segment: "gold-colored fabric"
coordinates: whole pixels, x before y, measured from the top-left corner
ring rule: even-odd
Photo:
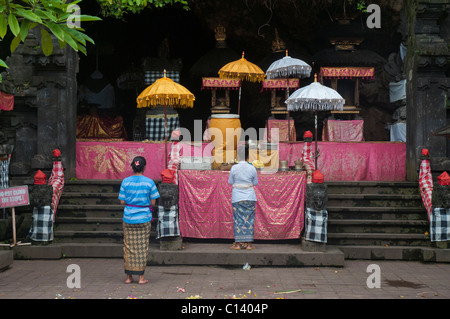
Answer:
[[[183,86],[166,77],[163,77],[154,82],[154,83],[141,92],[141,93],[137,98],[137,108],[150,107],[154,107],[158,105],[168,105],[183,108],[192,108],[195,97],[190,91]]]
[[[244,80],[252,82],[260,82],[264,79],[265,75],[264,71],[261,70],[257,65],[250,62],[245,59],[243,54],[241,59],[231,62],[227,64],[220,69],[218,73],[220,78],[237,78],[241,80]]]
[[[209,130],[211,137],[211,141],[214,147],[212,152],[213,158],[213,169],[217,168],[219,164],[230,162],[236,158],[237,144],[240,138],[241,132],[241,123],[239,118],[211,118],[210,123]]]
[[[269,169],[272,171],[278,171],[279,167],[279,150],[273,150],[267,149],[269,150],[261,149],[250,149],[249,152],[249,162],[253,163],[253,161],[257,160],[263,163],[264,165],[264,169]]]
[[[101,138],[105,139],[120,138],[126,138],[126,131],[123,124],[123,120],[122,116],[118,116],[114,118],[106,117],[102,117],[98,115],[81,115],[77,117],[76,137],[80,139],[85,138]]]

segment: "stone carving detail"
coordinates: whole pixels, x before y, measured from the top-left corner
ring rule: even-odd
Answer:
[[[314,209],[317,211],[320,211],[326,209],[328,196],[327,191],[327,185],[322,183],[311,183],[306,185],[306,207]]]
[[[164,210],[170,210],[170,207],[174,205],[178,204],[178,196],[179,198],[178,186],[174,184],[165,183],[161,183],[159,186],[159,190],[160,196],[159,201],[159,205],[164,207]]]

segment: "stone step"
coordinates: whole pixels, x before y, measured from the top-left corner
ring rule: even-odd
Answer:
[[[368,220],[346,219],[328,219],[328,233],[385,233],[412,234],[410,233],[419,234],[424,234],[425,232],[429,232],[429,222],[425,220]]]
[[[374,219],[397,220],[422,220],[427,218],[427,214],[425,209],[421,207],[351,207],[327,206],[327,209],[330,219]]]
[[[328,233],[327,236],[329,245],[361,245],[365,246],[369,245],[384,246],[431,246],[430,237],[429,235],[421,234],[409,234],[387,233]]]
[[[119,193],[111,192],[106,193],[90,192],[64,192],[60,200],[60,205],[116,205],[120,203],[118,197]]]
[[[108,205],[93,205],[95,204],[84,205],[60,204],[62,205],[58,205],[57,216],[62,217],[101,217],[120,218],[123,216],[123,212],[124,206],[122,205],[106,204]]]
[[[108,193],[112,192],[119,193],[120,187],[122,180],[77,180],[75,181],[67,181],[65,182],[63,194],[67,192],[83,192],[104,193]]]
[[[365,182],[356,182],[336,181],[331,182],[326,182],[328,191],[328,194],[338,194],[342,193],[349,194],[399,194],[410,195],[419,194],[418,183],[412,182],[373,182],[369,181]]]
[[[402,194],[355,194],[338,193],[334,194],[328,194],[327,206],[352,207],[421,207],[422,203],[420,195],[416,194],[412,195],[410,194],[406,195]]]
[[[121,231],[123,226],[122,225],[122,218],[110,217],[57,217],[55,220],[54,230],[59,231],[66,230],[89,231]]]
[[[54,230],[54,238],[53,242],[58,243],[116,243],[118,244],[123,243],[123,231],[115,230],[117,231],[96,231],[62,230]]]

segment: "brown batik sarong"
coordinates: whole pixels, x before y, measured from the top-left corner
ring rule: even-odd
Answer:
[[[146,222],[148,223],[132,224],[123,223],[124,237],[124,263],[125,273],[128,275],[143,275],[147,264],[149,245],[149,241],[151,222]]]

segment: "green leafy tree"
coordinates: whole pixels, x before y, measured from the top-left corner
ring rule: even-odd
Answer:
[[[87,35],[81,27],[81,22],[88,21],[95,21],[102,20],[98,17],[81,14],[79,4],[81,0],[72,1],[58,0],[24,0],[20,1],[8,0],[0,0],[0,37],[4,42],[9,32],[12,33],[13,38],[10,44],[10,50],[12,54],[19,44],[24,41],[31,29],[35,28],[39,28],[42,52],[47,56],[51,55],[53,51],[53,45],[52,34],[56,37],[61,48],[65,47],[67,44],[76,51],[86,54],[86,46],[87,42],[94,44],[94,40]],[[0,66],[7,68],[6,63],[0,59]]]
[[[100,4],[102,15],[105,16],[109,16],[117,18],[122,18],[125,14],[130,13],[139,13],[145,9],[150,8],[160,8],[168,6],[179,6],[185,10],[189,10],[188,0],[96,0]]]

